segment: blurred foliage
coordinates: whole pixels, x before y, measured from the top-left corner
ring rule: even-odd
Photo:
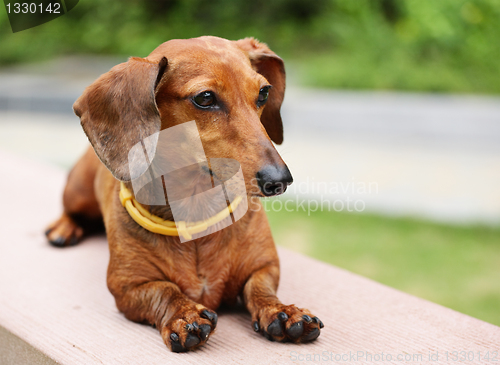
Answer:
[[[497,286],[500,281],[500,228],[479,226],[454,226],[407,218],[393,218],[367,214],[354,214],[334,212],[312,212],[309,217],[306,212],[269,211],[268,215],[277,244],[349,270],[395,288],[431,301],[494,324],[500,325],[500,293]]]
[[[0,63],[28,62],[63,54],[88,53],[145,56],[159,44],[171,38],[185,38],[211,34],[231,39],[253,36],[265,42],[294,65],[301,83],[315,86],[360,89],[382,89],[494,93],[500,92],[500,83],[496,81],[500,75],[500,49],[498,41],[500,37],[500,0],[276,0],[270,1],[214,0],[210,1],[192,0],[80,0],[79,4],[66,15],[39,27],[12,34],[5,11],[0,14]]]

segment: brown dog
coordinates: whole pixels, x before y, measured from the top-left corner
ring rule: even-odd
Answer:
[[[47,231],[48,240],[59,247],[77,243],[93,222],[103,219],[109,243],[110,255],[107,283],[119,309],[129,320],[156,325],[169,349],[177,352],[193,349],[205,343],[217,324],[216,309],[223,303],[234,304],[240,296],[252,316],[253,329],[262,333],[268,340],[305,342],[317,339],[324,324],[307,310],[281,303],[276,296],[279,278],[278,257],[266,216],[259,202],[239,220],[227,228],[204,237],[181,243],[178,237],[166,236],[150,232],[136,223],[123,207],[119,199],[120,181],[130,188],[131,177],[127,167],[127,153],[133,145],[156,132],[192,120],[196,122],[206,155],[235,159],[241,163],[249,197],[280,195],[292,181],[291,174],[271,142],[282,143],[283,136],[280,108],[284,97],[285,75],[283,61],[265,45],[253,39],[230,41],[214,37],[203,37],[189,40],[171,40],[161,45],[145,58],[130,58],[128,62],[116,66],[93,83],[73,105],[92,146],[70,172],[64,194],[64,214]],[[150,212],[166,220],[172,220],[172,213],[167,206],[145,206]]]

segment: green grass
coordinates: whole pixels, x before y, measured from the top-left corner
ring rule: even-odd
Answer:
[[[500,326],[500,228],[473,226],[468,227],[448,225],[407,218],[391,218],[374,215],[340,213],[336,212],[314,212],[309,216],[303,212],[267,212],[277,244],[373,279],[384,284]]]

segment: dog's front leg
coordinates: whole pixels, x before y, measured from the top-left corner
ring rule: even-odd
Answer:
[[[133,321],[152,324],[158,328],[166,345],[174,352],[181,352],[193,349],[205,343],[217,325],[217,314],[200,304],[196,303],[188,298],[182,293],[177,285],[167,281],[153,281],[136,284],[132,286],[122,285],[111,276],[108,280],[108,286],[115,298],[118,309],[124,313],[127,318]]]
[[[276,265],[269,265],[253,273],[248,280],[245,285],[243,294],[246,306],[252,316],[252,324],[255,331],[260,331],[268,340],[284,342],[288,341],[297,342],[306,342],[314,340],[319,336],[323,323],[306,309],[298,308],[294,305],[285,305],[280,302],[276,295],[279,279],[279,267]]]

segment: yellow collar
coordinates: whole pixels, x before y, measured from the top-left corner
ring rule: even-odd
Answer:
[[[191,240],[193,234],[202,232],[229,216],[237,207],[242,200],[242,196],[237,196],[229,206],[214,216],[203,221],[188,223],[184,221],[177,222],[165,220],[148,212],[140,203],[136,201],[129,189],[121,181],[120,198],[122,204],[134,221],[147,230],[154,233],[171,236],[181,236],[187,240]]]

